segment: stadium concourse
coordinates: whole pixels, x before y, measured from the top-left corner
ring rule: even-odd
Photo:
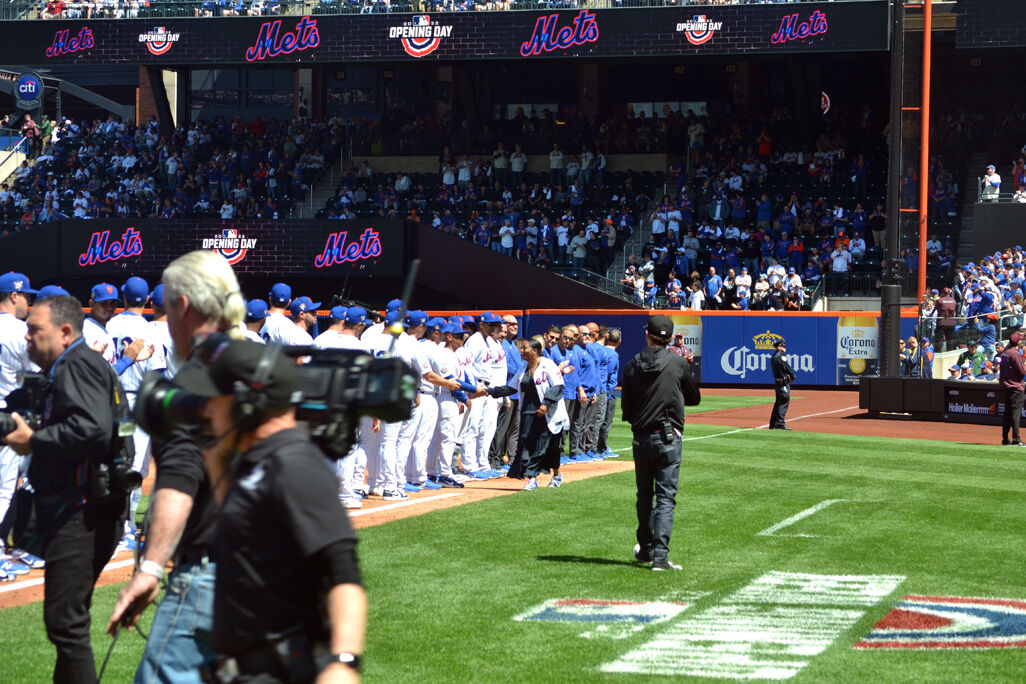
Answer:
[[[858,394],[849,390],[803,390],[795,388],[788,423],[798,432],[857,435],[990,445],[994,443],[995,428],[988,426],[942,423],[930,423],[927,431],[921,422],[870,418],[858,408]],[[500,496],[518,493],[523,488],[516,480],[469,481],[458,493],[425,491],[411,493],[408,501],[392,503],[370,498],[363,509],[349,512],[354,527],[360,529]],[[711,425],[727,427],[728,431],[691,439],[714,439],[718,436],[768,428],[768,418],[773,397],[772,389],[703,389],[703,396],[739,396],[764,398],[765,404],[698,413],[688,417],[684,438],[684,458],[687,463],[687,425]],[[14,581],[0,586],[0,610],[42,600],[44,570],[34,570]],[[633,469],[633,465],[627,448],[616,458],[577,464],[562,471],[567,483]],[[132,571],[132,553],[123,552],[114,557],[96,586],[117,584],[128,580]],[[152,477],[144,482],[143,491],[148,495]]]

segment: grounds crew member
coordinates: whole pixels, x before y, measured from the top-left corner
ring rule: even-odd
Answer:
[[[786,341],[781,337],[773,343],[776,351],[771,360],[771,368],[774,379],[775,399],[769,423],[769,429],[792,430],[785,422],[786,413],[789,407],[790,395],[790,384],[795,380],[796,376],[787,359],[786,350]]]
[[[4,439],[19,455],[33,454],[29,467],[38,532],[28,551],[39,549],[46,563],[43,614],[48,638],[57,647],[54,682],[95,682],[97,677],[90,637],[90,606],[94,585],[120,539],[129,491],[110,476],[115,459],[131,464],[131,441],[126,444],[118,437],[118,424],[128,416],[128,403],[117,376],[106,360],[88,347],[82,334],[83,316],[82,303],[72,296],[58,296],[37,301],[27,319],[28,356],[49,378],[51,385],[41,428],[33,431],[17,412],[11,415],[18,427]]]
[[[238,681],[310,682],[332,669],[331,681],[356,680],[363,648],[367,605],[355,554],[356,536],[341,504],[323,453],[297,424],[294,405],[300,397],[297,367],[275,344],[263,346],[247,340],[231,341],[218,353],[209,368],[182,370],[174,383],[189,393],[210,398],[202,414],[206,417],[204,456],[215,496],[221,506],[215,545],[218,562],[213,637],[220,663],[219,674],[237,673]]]
[[[135,625],[144,609],[157,598],[167,562],[174,560],[174,569],[168,578],[168,589],[156,612],[142,660],[135,676],[136,684],[156,682],[200,684],[200,667],[216,655],[210,642],[216,565],[213,550],[217,511],[194,428],[184,426],[175,430],[167,441],[152,443],[157,476],[151,494],[146,542],[137,571],[119,595],[106,631],[112,634],[119,623]],[[242,334],[239,326],[247,307],[231,265],[213,251],[198,250],[177,258],[163,271],[163,304],[176,357],[167,361],[180,369],[201,363],[192,354],[197,342],[210,333]]]
[[[667,351],[673,328],[672,320],[663,314],[650,317],[646,327],[646,347],[627,364],[624,370],[621,398],[622,418],[631,424],[633,435],[633,452],[637,490],[637,543],[634,552],[636,560],[652,563],[652,570],[682,570],[681,566],[669,560],[668,554],[682,454],[681,436],[684,424],[684,406],[700,404],[700,391],[692,375],[689,363],[684,358]]]

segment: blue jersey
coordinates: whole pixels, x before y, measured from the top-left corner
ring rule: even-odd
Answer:
[[[511,341],[504,339],[501,343],[505,351],[505,355],[507,366],[507,384],[514,387],[513,382],[520,369],[524,364],[516,345]],[[514,400],[519,399],[519,391],[509,397]]]
[[[619,365],[619,356],[616,349],[608,346],[604,348],[607,359],[607,363],[606,390],[607,394],[611,394],[615,389],[618,381]]]
[[[567,400],[573,400],[578,398],[578,389],[580,385],[580,368],[577,356],[575,352],[575,347],[571,348],[566,351],[561,350],[558,345],[554,345],[550,350],[550,357],[554,363],[558,365],[566,361],[575,368],[569,373],[563,375],[564,387],[563,398]]]
[[[608,360],[605,354],[603,345],[594,342],[589,344],[585,347],[596,363],[596,381],[595,385],[597,393],[601,393],[606,391],[607,374],[607,364]]]
[[[580,361],[580,383],[589,398],[595,396],[599,380],[598,369],[598,365],[589,351],[585,348],[579,346],[574,350],[578,353]]]

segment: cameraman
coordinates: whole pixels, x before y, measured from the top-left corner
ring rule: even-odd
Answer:
[[[135,683],[155,682],[200,683],[200,666],[215,657],[210,640],[215,568],[213,546],[217,512],[200,450],[191,428],[178,428],[167,441],[152,440],[156,478],[151,496],[146,541],[136,573],[120,593],[106,630],[113,635],[119,624],[135,625],[144,609],[158,597],[166,564],[174,557],[174,570],[168,578],[168,589],[154,617],[143,659],[136,673]],[[211,251],[193,251],[173,261],[163,272],[163,305],[174,346],[174,365],[181,368],[200,364],[192,355],[196,341],[216,331],[240,335],[239,325],[247,308],[232,268],[224,258]]]
[[[55,296],[38,301],[27,318],[28,357],[48,375],[52,386],[42,427],[34,432],[17,412],[11,415],[18,427],[4,439],[19,455],[33,454],[28,473],[35,492],[34,501],[42,555],[47,563],[44,593],[44,621],[48,637],[58,649],[53,681],[96,682],[96,670],[90,642],[90,606],[94,583],[110,558],[121,535],[128,494],[111,481],[108,489],[102,486],[96,470],[103,464],[110,465],[120,454],[119,422],[127,416],[127,401],[117,376],[108,363],[85,344],[82,334],[83,312],[80,301],[70,296]]]
[[[297,366],[275,345],[265,346],[241,339],[220,348],[209,368],[182,369],[174,384],[191,394],[209,398],[204,411],[204,457],[214,493],[221,506],[215,544],[218,563],[212,639],[219,655],[234,660],[234,669],[222,660],[219,673],[240,681],[278,682],[357,681],[366,620],[366,600],[355,555],[356,537],[341,505],[323,453],[296,423],[294,404],[300,396]]]

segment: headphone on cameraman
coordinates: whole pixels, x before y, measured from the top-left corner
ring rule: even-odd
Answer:
[[[282,344],[266,344],[252,377],[248,383],[240,381],[235,382],[235,398],[230,408],[232,421],[239,433],[249,432],[261,424],[268,410],[268,400],[265,390],[265,386],[270,377],[277,360],[282,354]]]

